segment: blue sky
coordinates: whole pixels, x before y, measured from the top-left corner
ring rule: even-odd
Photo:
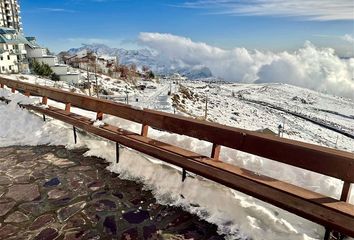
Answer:
[[[140,32],[148,32],[168,33],[179,36],[187,37],[197,42],[204,42],[211,45],[227,49],[238,47],[244,47],[254,49],[277,51],[299,49],[308,40],[318,46],[335,48],[339,55],[346,56],[354,56],[353,41],[354,31],[354,4],[352,0],[269,0],[267,4],[261,4],[261,0],[239,0],[235,1],[209,0],[184,1],[172,0],[30,0],[20,0],[23,24],[25,34],[29,36],[36,36],[39,43],[55,51],[66,50],[72,47],[78,47],[83,43],[103,43],[113,47],[137,48],[141,47],[137,41]]]

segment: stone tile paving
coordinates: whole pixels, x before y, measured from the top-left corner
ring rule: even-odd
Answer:
[[[204,239],[215,240],[224,238],[216,233],[216,226],[209,224],[186,212],[181,209],[157,204],[151,192],[142,190],[142,186],[132,181],[121,180],[118,176],[105,170],[107,164],[103,159],[83,157],[84,150],[67,151],[64,147],[39,146],[35,147],[16,147],[0,148],[0,239],[17,240],[27,239],[44,240],[60,239],[64,240],[109,239],[129,240],[140,239]]]

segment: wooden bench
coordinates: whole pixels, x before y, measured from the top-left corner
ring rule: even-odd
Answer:
[[[350,186],[354,181],[354,158],[353,153],[346,152],[310,144],[276,137],[202,121],[146,109],[142,110],[126,105],[93,98],[56,89],[4,79],[0,79],[0,83],[14,89],[20,90],[29,94],[43,97],[43,103],[47,103],[47,98],[67,104],[65,110],[52,107],[46,108],[30,105],[23,106],[28,109],[63,121],[76,127],[170,163],[214,181],[257,198],[312,221],[322,225],[327,228],[354,237],[354,206],[347,202],[350,195]],[[273,178],[257,175],[250,171],[222,162],[219,157],[220,151],[220,146],[224,146],[308,170],[339,179],[344,182],[340,199],[334,199]],[[173,133],[185,135],[213,143],[213,148],[210,156],[204,156],[148,137],[148,131],[149,127]],[[69,112],[71,106],[95,112],[100,119],[105,113],[142,124],[142,130],[140,135],[109,125],[95,128],[89,118]]]

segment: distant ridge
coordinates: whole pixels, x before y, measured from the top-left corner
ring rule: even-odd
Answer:
[[[101,56],[118,56],[120,63],[125,65],[136,64],[140,68],[145,65],[152,69],[155,72],[163,75],[177,73],[190,79],[199,79],[213,77],[210,69],[204,66],[194,66],[192,67],[183,65],[179,61],[168,59],[162,59],[159,55],[148,49],[128,50],[121,48],[112,48],[104,44],[82,44],[82,46],[78,48],[72,48],[67,51],[72,55],[74,55],[85,50],[89,50],[96,53]]]

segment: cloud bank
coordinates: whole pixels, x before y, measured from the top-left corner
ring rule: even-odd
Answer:
[[[353,8],[354,8],[354,4],[352,0],[306,0],[266,0],[268,1],[260,0],[200,0],[196,1],[188,1],[179,6],[182,7],[204,9],[214,14],[219,14],[253,16],[267,16],[290,17],[297,17],[305,20],[316,21],[346,20],[350,20],[354,19]]]
[[[179,62],[185,66],[204,66],[209,68],[215,77],[220,77],[228,81],[247,83],[261,82],[266,83],[274,82],[291,84],[354,99],[354,59],[344,60],[335,55],[335,50],[328,48],[318,48],[309,42],[305,43],[304,47],[292,53],[286,52],[276,53],[259,51],[255,50],[251,51],[244,48],[236,48],[231,50],[227,50],[212,46],[199,42],[194,42],[188,38],[168,34],[154,33],[141,33],[138,40],[144,45],[156,51],[161,58],[170,60],[175,62]]]
[[[352,44],[354,43],[354,37],[353,36],[349,34],[346,34],[340,38],[343,38],[341,39],[348,42]]]

